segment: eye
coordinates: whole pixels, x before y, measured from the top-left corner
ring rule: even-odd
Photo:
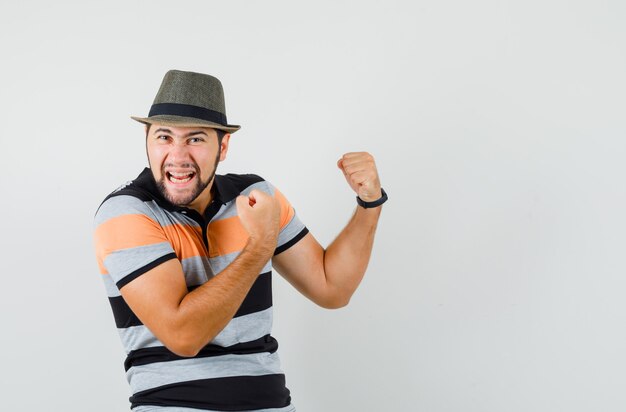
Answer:
[[[199,143],[204,141],[205,140],[201,137],[193,137],[188,140],[188,142],[193,144],[195,143]]]
[[[167,141],[170,137],[167,135],[158,135],[154,138],[156,138],[156,140],[161,141]]]

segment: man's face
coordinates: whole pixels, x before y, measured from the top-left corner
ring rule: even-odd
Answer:
[[[175,127],[153,124],[149,129],[146,142],[149,164],[155,180],[163,196],[175,205],[191,207],[202,213],[210,201],[210,191],[217,165],[220,161],[225,160],[230,134],[223,136],[221,147],[218,143],[217,132],[212,128],[190,127]]]

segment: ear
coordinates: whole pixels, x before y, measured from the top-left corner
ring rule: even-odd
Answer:
[[[220,148],[220,157],[219,161],[221,162],[225,160],[228,150],[229,145],[229,141],[231,134],[227,133],[223,136]]]

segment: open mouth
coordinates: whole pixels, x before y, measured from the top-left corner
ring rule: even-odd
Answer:
[[[192,171],[193,172],[166,172],[166,176],[168,180],[172,183],[177,184],[183,184],[189,182],[196,174],[196,173]]]

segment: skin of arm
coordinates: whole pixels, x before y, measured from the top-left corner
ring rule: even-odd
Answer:
[[[248,196],[238,196],[237,201],[237,208],[241,222],[250,235],[247,244],[237,258],[217,276],[188,293],[181,264],[177,259],[170,260],[149,271],[126,285],[120,290],[124,299],[135,314],[169,350],[180,356],[193,357],[220,332],[234,316],[262,269],[270,258],[275,248],[279,227],[279,204],[273,197],[254,189]]]
[[[325,250],[310,233],[292,247],[273,258],[273,265],[281,275],[306,297],[322,307],[332,309],[346,306],[364,276],[371,254],[376,229],[382,206],[366,209],[359,206],[346,226]],[[381,197],[381,188],[377,170],[373,158],[368,152],[346,153],[336,164],[343,172],[348,183],[363,201],[373,201]]]

